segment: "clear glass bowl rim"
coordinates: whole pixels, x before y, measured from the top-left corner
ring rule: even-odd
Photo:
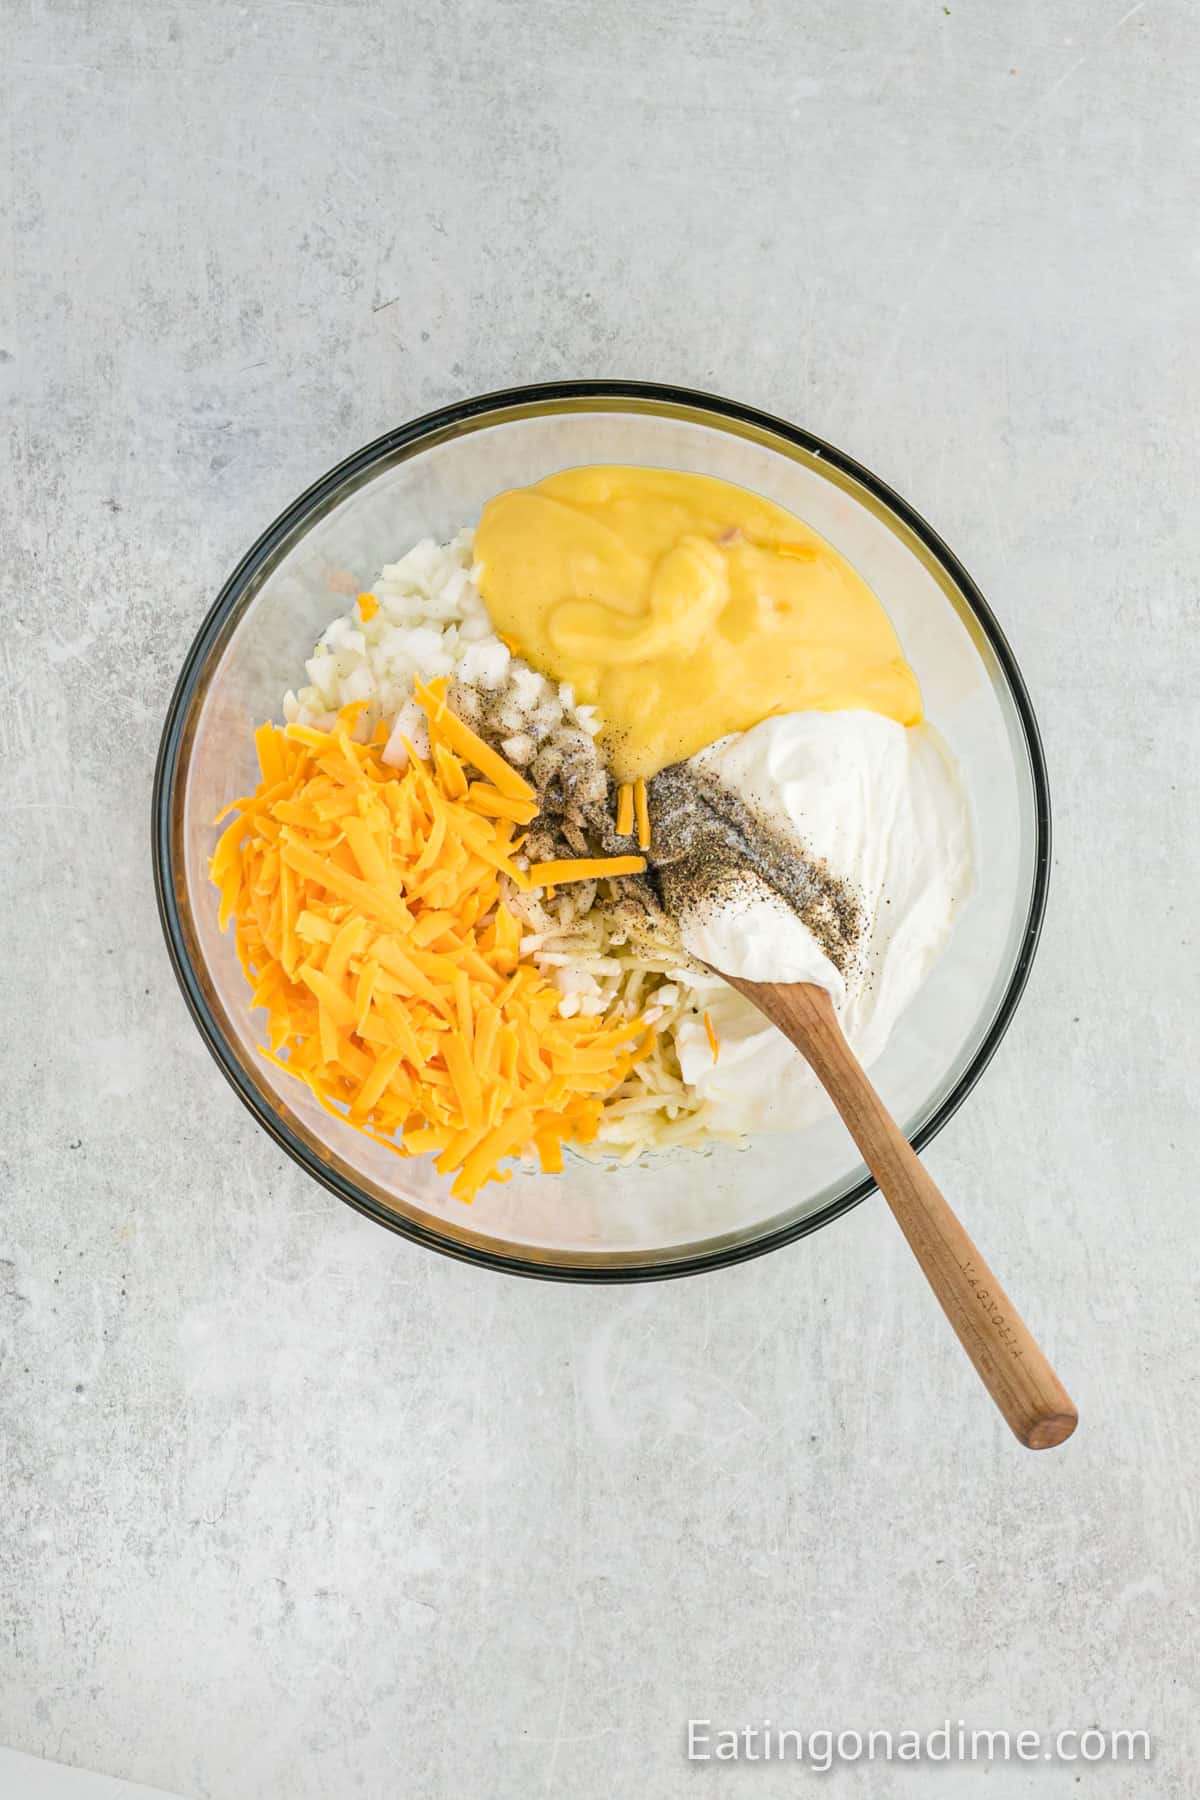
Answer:
[[[374,466],[404,449],[409,455],[463,426],[544,409],[574,409],[592,402],[682,413],[749,432],[786,452],[794,447],[818,458],[859,485],[903,524],[959,591],[1002,669],[1020,725],[1033,788],[1035,837],[1034,868],[1027,913],[1010,979],[990,1029],[956,1084],[911,1140],[918,1152],[935,1137],[975,1086],[1008,1029],[1030,973],[1045,916],[1051,860],[1050,794],[1043,747],[1031,700],[1018,663],[989,605],[957,557],[915,509],[865,466],[812,433],[773,415],[704,391],[633,380],[583,379],[522,385],[469,398],[418,417],[379,437],[335,466],[293,501],[261,535],[223,584],[187,653],[167,711],[156,763],[152,800],[152,862],[157,905],[169,956],[188,1009],[219,1068],[259,1124],[305,1172],[363,1215],[412,1241],[461,1261],[531,1278],[590,1283],[660,1280],[701,1273],[765,1254],[806,1236],[854,1208],[877,1189],[869,1177],[810,1214],[754,1238],[647,1266],[558,1264],[484,1250],[387,1209],[321,1160],[262,1100],[208,1005],[187,947],[177,891],[176,786],[189,716],[214,656],[254,594],[256,581],[281,547],[337,504],[344,488],[358,485]]]

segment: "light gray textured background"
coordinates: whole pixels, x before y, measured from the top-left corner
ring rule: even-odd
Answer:
[[[1190,1],[803,0],[579,1],[2,0],[0,4],[0,550],[4,885],[0,1283],[3,1402],[0,1742],[214,1800],[499,1796],[777,1795],[805,1785],[792,1769],[687,1770],[684,1718],[849,1725],[1147,1726],[1157,1736],[1157,1768],[843,1769],[822,1791],[892,1797],[1194,1795],[1197,1718],[1196,944],[1198,265],[1194,181],[1200,28]],[[216,586],[259,529],[312,477],[385,428],[436,404],[512,381],[607,372],[707,386],[793,417],[861,458],[907,495],[960,551],[1007,625],[1041,711],[1059,827],[1050,921],[1026,1002],[991,1072],[928,1156],[1074,1387],[1085,1422],[1059,1454],[1021,1454],[990,1412],[880,1203],[774,1258],[709,1278],[641,1290],[556,1290],[454,1266],[387,1237],[310,1184],[254,1127],[207,1058],[173,986],[152,904],[147,823],[153,753],[175,671]]]

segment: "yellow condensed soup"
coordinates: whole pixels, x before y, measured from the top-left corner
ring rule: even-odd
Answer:
[[[474,538],[482,592],[494,625],[536,669],[574,686],[578,699],[602,709],[607,755],[618,780],[650,775],[729,733],[746,729],[768,716],[804,710],[866,709],[910,725],[922,719],[921,693],[886,613],[867,584],[829,544],[790,513],[748,490],[711,477],[649,468],[598,466],[563,470],[526,489],[504,491],[486,504]]]

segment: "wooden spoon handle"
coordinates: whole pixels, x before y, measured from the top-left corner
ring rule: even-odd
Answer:
[[[1057,1446],[1072,1434],[1078,1421],[1077,1410],[999,1282],[879,1098],[842,1034],[828,992],[812,984],[760,984],[732,980],[799,1048],[828,1092],[877,1182],[958,1337],[997,1406],[1020,1441],[1033,1450]]]

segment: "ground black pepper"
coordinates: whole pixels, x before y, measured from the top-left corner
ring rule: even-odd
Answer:
[[[525,834],[524,853],[531,862],[615,855],[636,851],[636,837],[618,835],[615,824],[618,789],[594,740],[580,728],[563,724],[547,729],[538,727],[536,709],[522,709],[521,723],[512,727],[514,703],[510,688],[492,693],[458,682],[450,691],[451,706],[494,748],[507,755],[505,746],[518,735],[530,738],[532,754],[518,765],[536,790],[540,812]],[[647,876],[618,878],[607,883],[611,898],[604,907],[611,923],[619,922],[632,943],[644,942],[649,953],[660,954],[667,948],[685,965],[693,963],[680,946],[676,922],[664,908],[658,882]],[[543,909],[566,926],[588,908],[597,890],[594,883],[578,883],[562,889],[555,900],[542,900]]]
[[[832,874],[822,860],[806,856],[798,843],[763,818],[711,773],[693,764],[678,763],[662,771],[648,784],[653,836],[650,859],[666,910],[678,919],[701,905],[707,908],[729,906],[747,898],[757,883],[765,883],[810,930],[824,953],[843,976],[849,973],[867,924],[863,906],[853,886]]]
[[[645,874],[612,882],[615,904],[607,910],[623,917],[634,938],[644,932],[659,942],[678,942],[678,920],[701,902],[708,908],[731,905],[748,897],[755,882],[765,882],[809,929],[825,954],[844,977],[850,973],[866,922],[861,902],[852,885],[837,877],[707,771],[687,762],[666,767],[647,784],[653,838]],[[617,787],[595,742],[583,731],[563,726],[539,731],[534,709],[513,729],[511,690],[492,694],[456,683],[450,703],[485,740],[501,751],[518,734],[530,738],[532,753],[521,769],[536,789],[540,812],[526,834],[525,853],[535,861],[623,854],[636,849],[636,836],[616,833]],[[584,896],[568,893],[558,903],[565,908]],[[679,946],[681,964],[693,961]]]

